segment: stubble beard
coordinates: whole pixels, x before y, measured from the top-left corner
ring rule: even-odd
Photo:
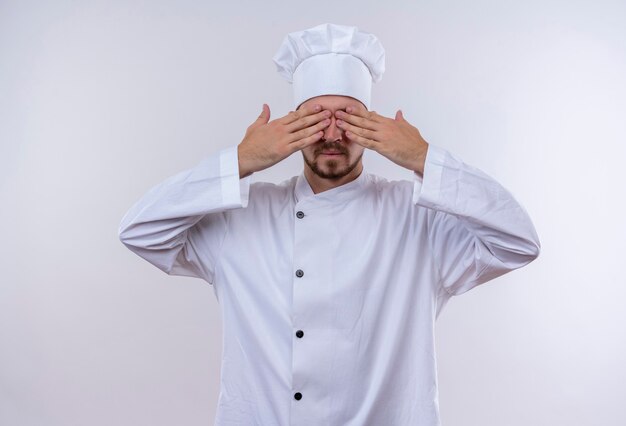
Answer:
[[[349,164],[345,168],[340,168],[340,163],[342,159],[338,160],[332,159],[319,159],[320,155],[323,150],[338,150],[348,159],[348,152],[342,147],[335,145],[334,146],[326,145],[313,152],[314,160],[312,161],[302,152],[303,157],[305,162],[316,175],[322,178],[334,180],[339,179],[347,175],[355,169],[362,157],[363,153],[361,153],[355,161]],[[323,170],[318,164],[318,162],[322,162],[322,160],[327,171]]]

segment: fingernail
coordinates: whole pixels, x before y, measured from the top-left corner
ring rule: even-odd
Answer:
[[[315,105],[314,109],[315,111],[319,111],[321,107],[319,106],[321,105]]]
[[[352,107],[347,107],[346,110],[349,114],[350,113],[352,112]]]

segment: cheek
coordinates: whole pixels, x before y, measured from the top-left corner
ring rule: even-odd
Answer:
[[[302,154],[308,156],[306,157],[311,157],[313,156],[314,148],[313,146],[308,146],[302,149],[301,150]]]
[[[350,155],[354,158],[356,158],[360,156],[363,152],[365,148],[363,146],[357,145],[359,144],[352,142],[350,148]]]

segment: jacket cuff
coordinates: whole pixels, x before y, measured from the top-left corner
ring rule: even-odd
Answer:
[[[235,204],[245,208],[248,204],[249,198],[249,191],[251,180],[251,175],[241,179],[239,177],[240,173],[239,170],[238,153],[237,146],[231,146],[221,150],[219,154],[220,173],[221,181],[221,190],[224,204],[228,205]]]
[[[441,187],[441,183],[446,155],[446,151],[444,149],[429,143],[426,156],[423,177],[413,171],[414,180],[413,199],[412,197],[413,204],[417,204],[431,208],[435,208],[440,205]]]

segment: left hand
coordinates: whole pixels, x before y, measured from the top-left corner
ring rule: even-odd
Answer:
[[[335,112],[337,119],[337,126],[344,130],[348,139],[360,145],[378,152],[393,162],[423,176],[424,166],[428,144],[422,137],[419,131],[407,121],[403,117],[401,110],[398,110],[394,119],[382,116],[373,111],[368,111],[362,105],[357,108],[348,107],[345,112],[340,110]]]

